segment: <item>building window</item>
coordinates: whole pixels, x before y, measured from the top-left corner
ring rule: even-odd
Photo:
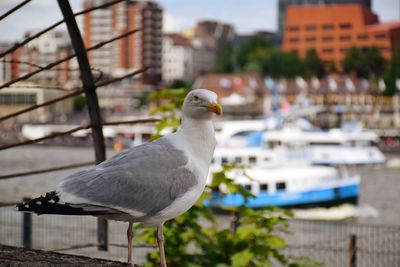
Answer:
[[[340,29],[345,30],[353,28],[351,27],[353,26],[349,23],[343,23],[339,25]]]
[[[376,34],[375,37],[376,39],[383,40],[388,39],[388,35],[385,33],[378,33],[380,34]]]
[[[306,31],[315,31],[316,30],[316,26],[314,25],[306,25]]]
[[[296,32],[299,31],[299,27],[297,26],[289,26],[288,29],[288,31],[292,32]]]
[[[255,165],[257,162],[257,158],[254,156],[250,156],[249,159],[249,164],[251,165]]]
[[[242,158],[240,157],[235,157],[235,163],[240,164],[242,163]]]
[[[333,48],[325,48],[321,50],[323,51],[322,52],[326,54],[329,54],[333,53]]]
[[[299,42],[299,38],[295,37],[293,38],[289,38],[289,42],[291,43],[295,43]]]
[[[309,43],[314,43],[316,40],[316,38],[314,37],[306,37],[306,42]]]
[[[334,25],[332,24],[324,24],[322,27],[323,30],[333,30],[334,29]]]
[[[369,36],[365,34],[361,34],[363,35],[358,35],[358,40],[368,40],[369,38]]]
[[[322,38],[324,42],[329,42],[333,41],[333,36],[325,36]]]
[[[350,41],[351,40],[351,36],[349,35],[343,35],[341,36],[340,37],[340,41]]]
[[[347,52],[348,48],[340,48],[340,52],[345,53]]]

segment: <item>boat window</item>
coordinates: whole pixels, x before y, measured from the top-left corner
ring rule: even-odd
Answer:
[[[267,192],[268,190],[268,184],[267,184],[263,183],[265,184],[260,184],[260,191],[263,192]]]
[[[242,131],[240,132],[239,132],[233,135],[233,137],[246,137],[252,134],[253,133],[255,132],[251,131]]]
[[[214,187],[213,189],[212,187],[212,192],[215,193],[219,193],[220,192],[219,187]]]
[[[252,184],[247,184],[243,185],[243,186],[246,191],[251,191],[252,186],[250,185]]]
[[[329,145],[327,146],[334,145],[340,145],[340,143],[336,142],[311,142],[308,144],[318,146],[322,146]]]
[[[269,149],[270,148],[272,149],[279,146],[280,145],[280,141],[272,141],[268,142]]]
[[[253,165],[257,163],[257,158],[254,156],[250,156],[249,159],[249,164]]]
[[[221,161],[223,165],[224,164],[228,164],[228,158],[226,157],[222,157]]]
[[[240,164],[242,163],[242,158],[240,157],[235,157],[235,163]]]
[[[278,191],[282,191],[286,190],[286,183],[284,182],[280,182],[276,183],[276,190]]]
[[[271,160],[272,159],[268,157],[264,157],[264,162],[267,162]]]

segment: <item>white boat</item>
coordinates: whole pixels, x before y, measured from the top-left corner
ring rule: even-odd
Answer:
[[[286,151],[282,150],[278,153],[258,148],[245,149],[229,148],[217,149],[215,153],[211,170],[216,171],[220,168],[221,164],[239,163],[250,167],[246,170],[246,176],[239,171],[235,171],[228,172],[227,177],[234,179],[235,184],[239,184],[254,195],[246,204],[243,198],[240,194],[230,194],[222,196],[219,192],[214,192],[213,199],[206,203],[211,206],[239,206],[244,204],[250,207],[258,208],[266,206],[296,207],[329,206],[345,203],[356,203],[358,198],[360,187],[360,176],[357,174],[350,175],[346,168],[339,169],[327,166],[312,166],[307,163],[301,155],[287,159]],[[219,190],[224,191],[223,187]]]
[[[272,150],[281,147],[298,152],[303,150],[303,153],[308,155],[312,163],[318,165],[364,165],[381,164],[385,162],[385,155],[374,145],[379,141],[379,137],[375,133],[359,128],[351,131],[340,129],[332,129],[327,131],[323,131],[315,128],[305,120],[301,119],[286,124],[277,130],[271,122],[266,124],[263,120],[245,121],[226,121],[217,126],[218,131],[217,138],[219,146],[224,147],[233,147],[237,148],[242,147],[257,146]]]

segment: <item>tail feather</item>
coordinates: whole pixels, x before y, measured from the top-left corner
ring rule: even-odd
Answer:
[[[55,190],[51,192],[47,192],[45,196],[41,196],[28,201],[17,204],[18,211],[27,212],[31,212],[35,213],[39,215],[44,214],[74,215],[93,215],[93,216],[114,214],[119,213],[122,213],[106,207],[102,207],[93,205],[77,205],[66,203],[60,203],[60,199]]]

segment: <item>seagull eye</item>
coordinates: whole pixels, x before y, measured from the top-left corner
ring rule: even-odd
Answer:
[[[198,96],[194,96],[194,100],[197,101],[199,100],[199,97]]]

